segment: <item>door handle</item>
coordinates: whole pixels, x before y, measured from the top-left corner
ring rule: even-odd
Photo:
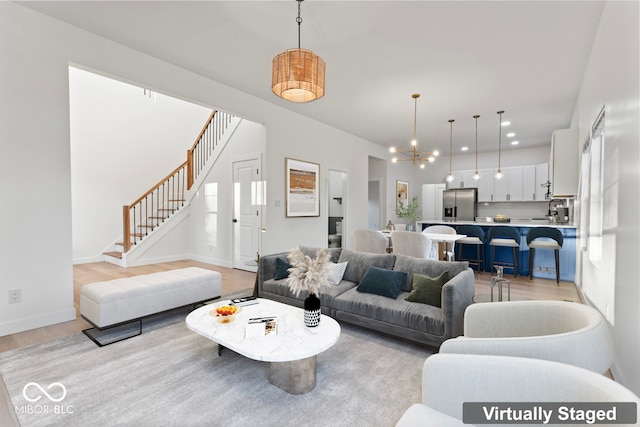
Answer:
[[[238,220],[234,218],[233,220],[232,218],[232,222],[234,223],[237,223],[238,221]]]

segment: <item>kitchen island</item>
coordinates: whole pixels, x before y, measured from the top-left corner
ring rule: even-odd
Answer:
[[[526,241],[526,235],[531,228],[545,226],[559,229],[563,236],[563,248],[559,251],[560,267],[560,280],[573,282],[575,278],[576,262],[576,226],[571,224],[552,223],[545,221],[515,220],[506,223],[479,221],[457,221],[449,222],[437,221],[418,221],[418,230],[423,230],[430,225],[447,225],[455,228],[459,225],[478,225],[488,234],[490,228],[496,226],[509,226],[517,229],[521,237],[519,253],[519,274],[524,277],[529,275],[528,263],[529,259],[529,251]],[[533,277],[555,280],[555,265],[554,250],[537,250],[535,256]],[[463,254],[458,253],[456,248],[456,260],[462,255],[464,259],[475,258],[475,249],[469,245],[465,245]],[[497,248],[495,258],[497,262],[510,260],[512,255],[503,248]],[[484,253],[486,261],[485,271],[490,271],[491,249],[487,242],[484,247]],[[539,266],[550,267],[549,271],[540,270]],[[504,269],[508,274],[512,269]]]

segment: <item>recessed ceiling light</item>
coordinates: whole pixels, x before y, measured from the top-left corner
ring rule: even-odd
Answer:
[[[507,133],[506,136],[509,137],[514,137],[516,134],[512,132],[511,133]]]
[[[467,146],[463,146],[462,148],[461,146],[461,151],[467,151],[469,148]]]
[[[509,121],[503,121],[502,123],[501,121],[501,126],[505,127],[510,125],[512,123]]]
[[[512,145],[518,145],[519,143],[519,141],[515,140],[516,141],[512,141],[511,144]]]

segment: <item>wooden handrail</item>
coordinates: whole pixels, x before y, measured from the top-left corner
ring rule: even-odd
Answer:
[[[139,203],[140,202],[167,181],[178,172],[187,165],[187,161],[185,161],[178,167],[169,174],[148,191],[142,196],[128,206],[133,206]]]
[[[140,227],[153,230],[154,225],[143,222],[142,218],[148,216],[149,209],[146,205],[151,204],[151,212],[155,209],[167,211],[165,203],[184,202],[185,192],[191,189],[197,176],[201,171],[202,163],[207,161],[211,152],[211,147],[216,147],[220,130],[210,130],[217,111],[213,110],[191,148],[187,152],[187,160],[160,181],[131,204],[123,207],[123,244],[125,254],[133,245],[131,239],[143,238],[146,233],[142,235],[131,231],[132,226]],[[160,187],[174,178],[178,181],[178,187],[182,178],[182,184],[180,200],[165,199],[164,194],[160,200],[157,192],[154,198],[154,192],[159,191]],[[154,215],[153,219],[164,221],[163,216]],[[139,214],[138,225],[135,217],[137,206]],[[224,114],[221,120],[228,120],[228,116]],[[134,215],[133,222],[130,216]],[[173,190],[167,187],[169,192]],[[204,144],[199,147],[200,142]],[[214,132],[208,134],[207,131]],[[203,152],[203,148],[208,151]]]
[[[214,117],[217,112],[216,110],[213,110],[207,121],[205,123],[202,129],[191,148],[191,149],[188,151],[193,152],[199,143],[202,137],[206,131]]]

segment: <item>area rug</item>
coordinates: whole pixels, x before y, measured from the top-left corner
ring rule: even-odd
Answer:
[[[433,349],[343,323],[340,341],[317,357],[317,386],[305,395],[292,395],[268,383],[268,363],[253,361],[226,349],[219,358],[216,344],[188,330],[183,320],[190,310],[181,309],[145,321],[142,335],[100,349],[82,333],[0,354],[0,371],[22,427],[59,425],[70,426],[222,426],[244,425],[265,426],[393,426],[409,406],[421,400],[421,372],[423,363]]]

